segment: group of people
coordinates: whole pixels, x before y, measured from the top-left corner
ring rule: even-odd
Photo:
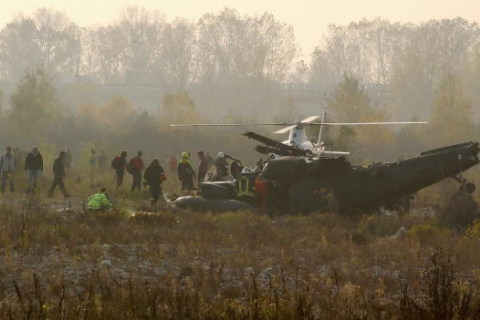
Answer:
[[[24,168],[27,174],[28,180],[28,193],[34,193],[40,179],[43,174],[44,165],[43,162],[43,158],[37,147],[33,147],[26,157],[24,164]],[[17,168],[17,160],[16,156],[13,152],[11,147],[7,147],[5,153],[0,158],[1,182],[0,190],[3,194],[8,183],[10,187],[10,191],[14,192],[15,188],[14,183],[14,175]],[[52,197],[55,189],[59,187],[66,198],[71,197],[66,190],[64,182],[65,174],[66,152],[62,151],[54,162],[53,169],[54,177],[48,193],[48,197]]]
[[[216,161],[214,160],[207,154],[203,151],[198,151],[197,155],[199,160],[197,174],[195,174],[195,170],[190,158],[190,152],[183,152],[180,160],[177,164],[176,169],[178,177],[182,184],[181,189],[183,191],[185,190],[190,191],[194,189],[194,181],[196,177],[198,183],[204,182],[208,179],[214,181],[232,180],[237,178],[241,173],[243,166],[240,160],[234,158],[221,152],[218,153]],[[172,156],[169,161],[170,164],[176,160],[172,154]],[[208,175],[213,167],[214,171],[209,178]],[[227,159],[233,160],[231,164],[228,163]]]
[[[158,159],[154,159],[146,169],[144,173],[145,166],[142,158],[143,154],[140,150],[135,157],[127,161],[127,152],[124,151],[112,160],[111,165],[115,172],[117,190],[123,183],[125,173],[127,172],[132,175],[132,181],[131,191],[141,190],[142,184],[142,176],[145,185],[149,187],[150,195],[150,202],[152,206],[156,204],[162,195],[162,184],[166,179],[165,173]],[[112,207],[112,202],[109,197],[106,188],[102,188],[99,193],[97,193],[89,197],[87,203],[87,208],[92,211],[98,211],[107,210]]]
[[[219,152],[215,161],[205,151],[198,151],[197,155],[199,162],[198,167],[195,169],[189,152],[183,152],[178,162],[173,155],[169,160],[170,168],[174,157],[178,179],[181,183],[181,191],[194,191],[194,180],[199,183],[207,180],[209,173],[213,171],[210,178],[214,181],[223,180],[231,180],[235,178],[243,184],[252,184],[241,178],[243,166],[239,160]],[[143,154],[140,150],[133,158],[127,161],[127,152],[123,151],[111,161],[111,167],[115,170],[116,190],[123,184],[125,173],[129,173],[132,177],[131,191],[141,190],[142,184],[149,188],[151,205],[155,205],[162,196],[162,183],[168,178],[158,159],[154,159],[147,168],[142,160]],[[58,187],[66,199],[70,197],[65,185],[66,168],[70,167],[72,160],[71,152],[68,148],[66,151],[61,151],[53,163],[53,178],[48,193],[48,197],[53,197],[55,191]],[[27,193],[34,194],[43,174],[44,166],[43,157],[38,148],[34,146],[25,158],[24,167],[28,180],[28,186]],[[17,166],[17,158],[11,147],[7,147],[4,154],[0,158],[0,172],[1,182],[0,189],[3,194],[8,184],[12,193],[15,189],[14,176]],[[111,208],[111,202],[104,187],[99,192],[88,198],[88,208],[94,210],[100,208]],[[91,168],[102,165],[106,157],[104,150],[98,157],[92,148],[89,164]],[[228,163],[227,159],[232,159],[232,164]]]
[[[127,161],[127,152],[123,151],[120,155],[115,157],[110,164],[116,173],[116,186],[117,190],[123,183],[125,173],[127,172],[132,175],[132,180],[131,191],[141,190],[142,184],[142,176],[145,185],[149,187],[151,196],[150,201],[152,205],[157,203],[161,195],[162,197],[162,184],[166,179],[165,171],[161,166],[158,159],[154,159],[146,169],[144,174],[145,165],[142,158],[143,154],[140,150],[135,157]]]

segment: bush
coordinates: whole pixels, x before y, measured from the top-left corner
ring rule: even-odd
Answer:
[[[448,235],[449,231],[445,229],[429,224],[419,224],[421,225],[416,225],[411,228],[410,233],[411,237],[416,240],[422,245],[433,244],[437,243],[439,239]]]

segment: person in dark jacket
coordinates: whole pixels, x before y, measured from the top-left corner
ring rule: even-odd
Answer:
[[[66,190],[64,183],[65,173],[64,163],[64,159],[66,154],[63,150],[59,155],[57,159],[55,159],[53,166],[53,170],[54,176],[51,187],[48,194],[48,197],[53,197],[53,193],[57,186],[60,188],[65,198],[69,198],[70,196]]]
[[[198,170],[198,181],[199,183],[204,181],[209,169],[209,165],[203,151],[199,151],[198,153],[198,157],[200,161],[199,163]]]
[[[73,158],[72,157],[71,149],[69,148],[67,148],[66,153],[64,160],[64,165],[66,169],[69,169],[72,163]]]
[[[12,153],[12,149],[9,145],[6,149],[5,154],[1,156],[0,160],[1,176],[1,191],[3,194],[8,180],[10,186],[11,192],[14,193],[14,175],[16,168],[16,156]]]
[[[143,154],[141,150],[137,154],[137,156],[131,159],[128,164],[127,167],[128,172],[132,175],[133,180],[131,188],[131,192],[135,191],[135,189],[141,190],[142,178],[142,173],[145,167],[142,158]]]
[[[24,167],[26,171],[28,176],[29,186],[28,193],[34,193],[37,186],[39,180],[43,173],[43,158],[37,147],[33,147],[31,152],[27,156],[25,161],[25,165]]]
[[[182,191],[186,190],[190,191],[194,189],[193,180],[195,177],[195,173],[193,167],[193,166],[190,160],[190,156],[188,152],[183,152],[182,154],[182,158],[178,163],[177,171],[179,180],[181,181],[182,185],[181,189]]]
[[[125,172],[127,163],[126,156],[127,158],[127,153],[128,152],[124,151],[119,155],[121,156],[116,156],[113,160],[111,164],[113,169],[115,169],[116,173],[116,189],[118,192],[118,188],[122,185]]]
[[[146,170],[144,175],[144,179],[148,186],[149,186],[149,190],[151,195],[150,202],[153,207],[156,204],[160,196],[162,196],[162,184],[166,179],[165,173],[163,168],[161,167],[158,159],[154,159]]]

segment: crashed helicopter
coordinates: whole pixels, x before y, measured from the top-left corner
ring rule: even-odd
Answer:
[[[351,165],[343,154],[313,154],[296,145],[287,145],[261,136],[257,140],[267,144],[267,148],[276,148],[282,156],[268,162],[256,179],[257,186],[257,207],[268,213],[278,212],[285,213],[307,213],[327,210],[345,213],[371,212],[381,207],[396,209],[408,207],[409,201],[415,193],[424,188],[448,178],[457,178],[464,171],[478,164],[479,143],[472,141],[426,151],[407,159],[384,163],[377,163],[367,167]],[[199,185],[199,196],[178,198],[174,203],[179,207],[199,211],[229,211],[253,209],[250,205],[236,200],[235,191],[235,182],[206,182]],[[317,124],[325,125],[334,124],[322,122]],[[295,123],[297,127],[306,125]]]

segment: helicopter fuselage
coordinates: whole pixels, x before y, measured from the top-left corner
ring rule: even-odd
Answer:
[[[277,209],[286,210],[291,213],[305,213],[322,210],[329,206],[336,207],[340,211],[346,212],[370,210],[381,206],[394,207],[405,197],[447,178],[453,177],[479,163],[477,155],[479,151],[478,142],[468,142],[462,144],[426,151],[417,156],[408,159],[387,163],[375,164],[368,167],[351,166],[343,157],[331,158],[284,157],[273,160],[267,164],[262,173],[262,177],[272,188],[273,202],[278,204]]]

